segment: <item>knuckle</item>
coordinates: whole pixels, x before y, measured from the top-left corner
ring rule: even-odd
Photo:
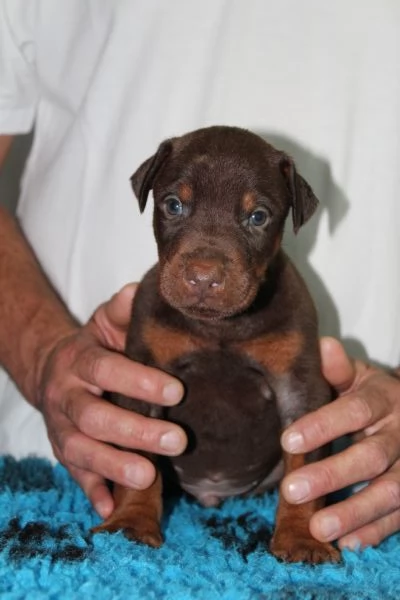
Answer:
[[[154,396],[157,392],[158,388],[161,388],[161,385],[159,381],[158,375],[153,372],[151,377],[146,373],[137,373],[136,383],[140,391],[146,398]]]
[[[367,400],[365,396],[357,394],[350,399],[348,403],[349,419],[355,431],[356,430],[360,430],[364,428],[369,425],[372,418],[372,412]]]
[[[61,453],[65,462],[68,463],[75,464],[77,451],[79,434],[76,432],[70,432],[64,438],[61,443]]]
[[[312,439],[319,440],[325,440],[329,434],[329,425],[327,420],[322,418],[315,418],[312,428]]]
[[[331,491],[337,488],[337,478],[334,468],[329,464],[325,464],[321,463],[319,467],[318,474],[318,487],[324,490]]]
[[[379,491],[383,498],[387,498],[389,501],[389,505],[391,510],[399,509],[400,505],[400,482],[393,480],[385,480],[378,483],[377,484]]]
[[[41,392],[41,404],[43,407],[52,406],[58,403],[61,394],[59,382],[53,379],[49,379],[43,386]]]
[[[88,362],[88,371],[89,377],[92,383],[99,386],[104,390],[106,386],[103,384],[108,378],[109,368],[107,358],[103,354],[97,353],[92,353]]]
[[[147,427],[142,423],[141,423],[139,419],[135,419],[135,422],[128,426],[127,431],[129,431],[131,439],[134,441],[135,446],[139,449],[141,449],[145,447],[148,440],[149,434],[149,427],[151,424],[150,420]]]
[[[71,388],[62,398],[60,404],[59,402],[59,407],[62,413],[66,416],[68,420],[76,426],[79,427],[79,421],[82,410],[82,401],[81,397],[80,390],[75,388]]]
[[[130,445],[131,441],[140,441],[145,434],[140,425],[140,419],[143,418],[133,412],[126,415],[110,416],[110,418],[104,418],[101,424],[104,431],[106,431],[115,439],[119,440],[122,446]]]
[[[134,451],[139,450],[149,452],[159,452],[160,450],[159,445],[160,431],[156,420],[142,417],[140,416],[138,420],[127,428],[124,432],[124,434],[129,431],[130,435],[125,437],[129,442],[129,448]],[[126,444],[127,448],[128,444]]]
[[[381,440],[373,438],[368,438],[364,443],[360,444],[359,443],[358,452],[359,463],[363,462],[369,465],[374,474],[380,474],[386,471],[390,465],[390,459],[388,451],[384,444]]]
[[[82,408],[80,413],[77,419],[77,425],[82,433],[91,437],[95,437],[98,431],[104,430],[104,420],[101,412],[96,402],[87,402]]]

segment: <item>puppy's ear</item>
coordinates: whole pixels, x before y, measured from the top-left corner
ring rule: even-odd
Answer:
[[[154,180],[163,165],[170,154],[172,149],[172,140],[165,140],[159,147],[155,155],[152,156],[145,161],[130,178],[131,184],[134,192],[138,200],[141,214],[144,211],[149,193],[153,186]]]
[[[310,186],[297,172],[293,160],[284,155],[280,162],[280,168],[286,180],[287,185],[291,195],[291,200],[293,224],[294,232],[297,233],[301,226],[307,222],[313,214],[318,206],[319,202]]]

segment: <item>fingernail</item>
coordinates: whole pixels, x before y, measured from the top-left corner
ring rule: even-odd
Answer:
[[[341,524],[339,518],[333,515],[329,515],[319,518],[319,530],[322,536],[328,541],[336,539],[340,534],[340,528]]]
[[[346,548],[352,551],[360,550],[362,545],[361,542],[357,537],[353,536],[349,536],[349,537],[344,538],[339,544],[340,549],[344,549]]]
[[[170,405],[174,405],[178,403],[182,399],[183,393],[183,389],[181,384],[177,382],[173,382],[175,383],[170,383],[166,385],[163,389],[163,398],[166,404]]]
[[[104,519],[108,518],[110,515],[112,511],[113,507],[111,502],[109,501],[98,501],[94,506],[95,509],[98,514]]]
[[[161,436],[160,441],[160,448],[166,452],[175,453],[180,453],[182,450],[182,436],[178,432],[174,431],[169,431]]]
[[[301,477],[294,477],[291,481],[287,486],[287,496],[288,500],[295,502],[300,502],[307,499],[310,493],[310,486],[309,481]]]
[[[146,473],[144,469],[143,469],[141,465],[131,466],[133,465],[129,465],[125,467],[124,472],[127,485],[129,485],[135,488],[143,488],[148,483]]]
[[[285,450],[289,452],[295,452],[303,449],[304,441],[303,435],[297,432],[291,432],[289,433],[283,433],[282,438],[282,445]]]

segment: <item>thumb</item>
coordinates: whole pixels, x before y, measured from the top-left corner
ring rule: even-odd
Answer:
[[[133,300],[137,289],[137,284],[132,283],[124,286],[120,291],[113,295],[111,299],[98,307],[85,327],[93,332],[99,341],[106,347],[122,351],[125,346],[125,340],[131,316]]]
[[[105,315],[109,322],[115,327],[125,329],[130,320],[133,300],[137,289],[137,283],[129,283],[116,293],[112,297],[108,302],[103,305],[104,307]]]
[[[356,375],[356,369],[352,360],[348,357],[342,344],[334,338],[329,337],[325,337],[320,340],[320,346],[323,374],[329,384],[333,386],[339,393],[343,393],[349,390],[355,381]]]

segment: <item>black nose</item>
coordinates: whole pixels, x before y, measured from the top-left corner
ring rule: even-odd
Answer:
[[[191,260],[185,267],[184,274],[184,278],[187,285],[192,288],[192,291],[196,293],[215,292],[224,285],[224,269],[220,262],[212,259]]]

